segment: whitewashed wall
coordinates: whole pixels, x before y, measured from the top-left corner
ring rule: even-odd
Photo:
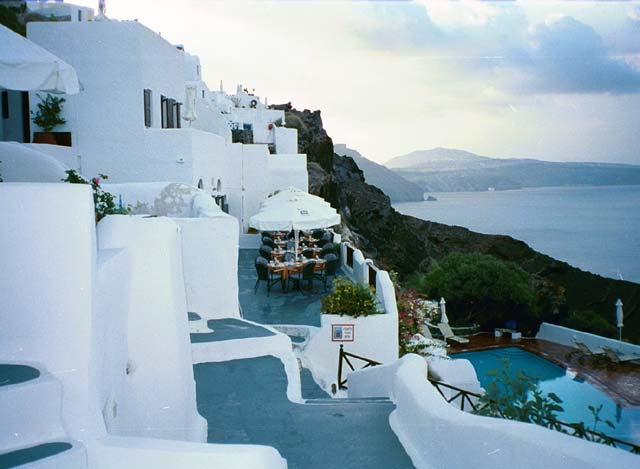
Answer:
[[[588,346],[591,350],[596,351],[603,347],[607,347],[620,352],[631,355],[636,354],[640,360],[640,345],[633,344],[599,336],[597,335],[543,322],[535,338],[552,342],[571,347],[576,347],[574,339],[583,343]]]
[[[294,154],[298,153],[298,139],[297,130],[295,129],[283,127],[275,127],[273,131],[277,154]]]
[[[178,225],[167,218],[138,218],[126,216],[107,216],[98,225],[99,249],[128,249],[131,258],[130,279],[130,295],[127,344],[128,352],[128,374],[126,382],[125,399],[119,408],[122,415],[114,424],[114,431],[119,435],[142,436],[206,442],[206,421],[197,413],[193,369],[185,364],[191,362],[190,341],[187,318],[187,305],[182,267],[181,240]]]
[[[238,243],[239,233],[237,220],[229,215],[213,218],[182,218],[174,220],[181,229],[183,267],[187,304],[189,311],[196,312],[205,319],[229,317],[239,317],[238,284],[237,280],[238,260]]]
[[[96,249],[94,212],[90,187],[83,185],[0,183],[0,255],[3,267],[0,271],[0,284],[3,290],[0,299],[0,361],[28,361],[42,363],[64,386],[62,409],[63,420],[74,438],[82,439],[84,432],[97,433],[104,430],[92,392],[97,384],[91,380],[90,363],[92,352],[93,304],[94,300]]]
[[[343,343],[345,351],[385,364],[391,363],[397,360],[399,354],[398,335],[398,313],[394,287],[387,271],[378,271],[376,277],[376,295],[378,302],[378,309],[384,313],[380,314],[355,318],[348,316],[321,314],[321,326],[318,331],[314,333],[305,349],[305,357],[316,378],[322,382],[323,387],[329,388],[331,383],[337,380],[339,346]],[[342,243],[341,248],[342,270],[352,281],[367,284],[369,280],[368,267],[372,260],[365,259],[361,251],[354,250],[354,269],[349,268],[346,264],[346,243]],[[333,342],[332,337],[332,325],[354,325],[354,340],[349,342]],[[344,372],[346,377],[347,368]]]
[[[0,142],[0,173],[5,182],[59,182],[66,177],[65,170],[68,169],[56,159],[45,153],[38,151],[37,147],[14,142]]]

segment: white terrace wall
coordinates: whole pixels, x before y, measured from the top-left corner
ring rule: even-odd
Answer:
[[[92,311],[94,300],[96,249],[94,210],[90,187],[84,185],[0,183],[0,257],[2,264],[0,271],[0,283],[2,290],[0,297],[0,361],[29,361],[41,364],[64,385],[62,409],[63,420],[72,437],[82,439],[87,435],[105,431],[93,398],[96,384],[90,373],[94,325]]]
[[[127,216],[108,216],[98,224],[99,249],[127,249],[130,255],[129,286],[130,290],[127,347],[128,351],[127,376],[124,400],[118,410],[121,416],[113,425],[113,431],[120,435],[141,436],[194,441],[206,441],[206,421],[196,412],[195,385],[191,363],[190,341],[187,318],[187,306],[182,268],[181,239],[178,226],[168,218],[139,218]]]
[[[634,354],[640,356],[640,345],[623,342],[614,339],[602,337],[597,335],[543,322],[535,338],[552,342],[571,347],[575,347],[575,340],[582,342],[595,352],[603,347],[607,347],[625,354],[633,355]]]
[[[323,387],[328,388],[337,378],[340,344],[344,345],[345,351],[385,364],[391,363],[397,360],[399,352],[398,339],[398,313],[394,285],[386,271],[377,271],[376,280],[376,292],[379,308],[384,313],[356,318],[345,316],[321,314],[321,328],[314,333],[305,349],[305,358],[309,363],[315,378],[321,381]],[[341,256],[343,272],[353,281],[368,284],[368,267],[373,261],[365,259],[361,251],[355,249],[354,256],[354,270],[346,265],[346,243],[341,243],[342,252]],[[333,340],[333,328],[338,325],[353,325],[354,336],[352,341],[339,342]]]
[[[421,356],[409,354],[390,366],[371,368],[354,372],[349,375],[349,396],[353,392],[359,397],[390,397],[397,407],[390,416],[391,426],[416,467],[420,469],[427,469],[444,467],[488,469],[501,468],[536,469],[563,469],[576,467],[597,469],[631,467],[637,466],[637,456],[625,451],[586,441],[534,425],[508,420],[478,416],[464,412],[447,403],[427,380],[427,364]]]

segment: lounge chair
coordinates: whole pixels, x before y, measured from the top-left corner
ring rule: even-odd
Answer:
[[[459,343],[469,343],[469,339],[455,335],[451,329],[448,323],[439,323],[438,326],[439,329],[443,335],[445,341],[449,339]]]
[[[602,352],[614,363],[620,363],[630,361],[640,360],[640,355],[634,354],[624,354],[614,350],[608,347],[603,347]]]
[[[446,347],[448,346],[445,341],[438,339],[433,338],[433,337],[429,328],[426,324],[424,326],[420,327],[419,333],[424,337],[429,340],[436,344],[442,345]]]
[[[605,352],[602,350],[593,350],[591,349],[584,343],[574,339],[573,341],[576,346],[584,355],[591,356],[603,355]]]

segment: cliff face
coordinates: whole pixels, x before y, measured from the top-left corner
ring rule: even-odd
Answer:
[[[640,342],[640,284],[605,278],[581,270],[537,252],[521,241],[505,236],[479,234],[464,228],[426,221],[400,214],[392,208],[389,198],[380,190],[366,183],[362,172],[351,158],[333,154],[333,144],[323,127],[319,111],[297,111],[289,104],[278,107],[287,111],[287,125],[299,129],[299,151],[308,155],[309,191],[329,201],[342,215],[344,234],[384,268],[397,271],[402,277],[418,270],[427,270],[432,262],[454,252],[478,252],[492,255],[503,260],[515,262],[530,274],[539,299],[542,312],[541,319],[560,324],[571,311],[596,311],[613,324],[615,317],[614,302],[621,297],[625,305],[625,322],[624,335],[636,343]]]

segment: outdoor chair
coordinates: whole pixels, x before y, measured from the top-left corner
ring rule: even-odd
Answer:
[[[450,325],[447,323],[439,323],[438,326],[439,329],[443,335],[445,341],[449,339],[459,343],[469,343],[469,339],[455,335],[451,329]]]
[[[326,231],[321,239],[325,240],[329,242],[333,242],[333,233],[330,231]]]
[[[287,239],[294,239],[295,237],[295,232],[296,231],[292,230],[287,234]]]
[[[289,250],[294,250],[295,248],[295,240],[288,240],[286,243],[286,249]]]
[[[306,249],[302,251],[302,256],[308,259],[313,259],[314,257],[314,251],[311,249]]]
[[[316,240],[315,245],[318,247],[322,247],[330,242],[325,239],[324,239],[320,238],[322,239]]]
[[[300,272],[289,276],[289,281],[294,281],[294,285],[304,294],[304,288],[303,286],[306,281],[308,291],[313,289],[313,283],[315,267],[316,263],[313,261],[304,264]]]
[[[448,347],[447,342],[439,339],[437,339],[433,338],[433,337],[430,330],[428,325],[426,324],[425,324],[419,328],[419,330],[420,334],[433,343],[447,347]]]
[[[269,270],[268,265],[268,261],[264,257],[258,256],[255,261],[255,267],[258,277],[255,284],[254,289],[254,294],[256,294],[260,282],[262,281],[266,282],[267,286],[267,295],[270,296],[271,287],[279,282],[283,283],[283,277],[279,274],[275,274]]]
[[[268,246],[264,245],[262,245],[259,250],[259,255],[269,261],[272,260],[272,248]]]
[[[286,252],[283,256],[283,262],[287,262],[294,261],[295,259],[295,254],[291,252]]]
[[[262,241],[263,245],[267,246],[273,249],[275,249],[276,245],[273,240],[272,238],[266,236],[262,238]]]
[[[322,239],[325,233],[325,231],[321,229],[319,229],[313,231],[311,236],[315,239],[317,240]]]
[[[324,290],[327,291],[327,281],[329,277],[333,277],[335,279],[339,265],[339,261],[338,257],[334,254],[328,254],[325,258],[325,263],[324,270],[320,273],[316,273],[315,276],[322,281],[324,286]]]
[[[327,242],[322,248],[319,256],[322,258],[326,258],[326,256],[330,254],[334,254],[335,256],[335,245],[332,243]]]

